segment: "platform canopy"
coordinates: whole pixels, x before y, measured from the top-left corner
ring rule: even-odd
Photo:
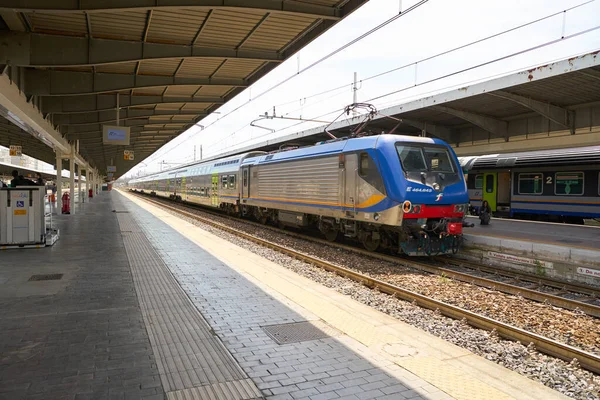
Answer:
[[[451,143],[458,155],[476,155],[546,149],[556,149],[594,145],[600,143],[600,50],[526,70],[497,78],[468,85],[399,104],[380,110],[363,132],[379,133],[392,131],[399,134],[436,137]],[[227,154],[243,153],[251,150],[274,151],[290,146],[304,146],[330,139],[322,126],[292,134],[232,152]],[[338,137],[349,136],[364,120],[363,116],[341,119],[330,126],[329,130]],[[394,119],[383,117],[391,115]]]
[[[363,0],[145,0],[5,0],[0,3],[0,69],[4,83],[0,82],[0,121],[0,145],[21,145],[24,153],[48,162],[55,160],[52,148],[34,138],[45,123],[38,120],[31,123],[4,103],[14,106],[21,95],[49,125],[42,130],[54,130],[53,146],[64,147],[79,140],[79,154],[102,173],[112,161],[117,167],[116,178],[239,93],[367,1]],[[115,124],[118,100],[120,125],[131,128],[131,145],[126,148],[134,151],[134,161],[123,161],[123,146],[102,145],[102,124]]]

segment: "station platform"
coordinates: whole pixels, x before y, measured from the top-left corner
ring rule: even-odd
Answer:
[[[314,282],[260,256],[128,194],[113,191],[103,193],[79,207],[73,215],[55,217],[62,237],[53,247],[31,250],[8,250],[0,254],[0,390],[0,399],[273,399],[513,399],[560,399],[566,397],[540,384]],[[30,280],[39,275],[53,280]]]
[[[523,270],[528,272],[563,280],[580,282],[600,286],[600,227],[592,226],[492,218],[490,225],[480,225],[478,217],[468,216],[467,221],[476,224],[473,228],[464,228],[464,247],[459,256],[469,258],[495,265]]]

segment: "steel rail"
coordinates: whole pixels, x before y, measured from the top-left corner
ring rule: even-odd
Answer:
[[[517,341],[525,345],[533,343],[538,351],[568,361],[577,359],[582,368],[600,374],[600,357],[591,353],[522,329],[446,303],[394,285],[370,277],[344,267],[333,264],[313,256],[301,253],[290,248],[254,236],[179,208],[156,201],[144,198],[147,202],[155,204],[240,237],[319,267],[367,286],[409,302],[415,302],[419,306],[433,310],[439,310],[442,314],[452,318],[461,320],[464,318],[471,326],[490,331],[494,330],[501,336],[507,339]]]
[[[522,271],[515,271],[502,268],[500,269],[478,263],[468,260],[453,258],[446,258],[436,257],[436,260],[443,263],[455,265],[459,267],[464,267],[469,269],[473,269],[492,274],[507,277],[521,281],[534,283],[539,285],[557,288],[566,291],[584,294],[594,297],[600,296],[600,288],[595,288],[589,285],[569,283],[554,279],[535,275]]]
[[[549,304],[553,306],[570,310],[579,310],[593,317],[600,318],[600,306],[573,299],[564,298],[551,293],[545,293],[532,289],[469,274],[438,266],[432,265],[412,259],[408,260],[394,256],[371,252],[363,249],[343,244],[331,242],[290,231],[285,231],[286,235],[347,250],[362,255],[445,277],[513,295],[517,295],[530,300]],[[566,291],[585,294],[592,297],[597,298],[600,291],[586,285],[581,287],[577,285],[564,283],[547,278],[539,278],[540,285],[559,287]],[[463,260],[436,257],[437,261],[462,266]],[[238,221],[239,219],[210,210],[202,210],[201,211],[214,215]],[[251,221],[243,220],[247,223],[280,232],[282,231],[279,229]],[[519,280],[520,273],[503,270],[498,275],[506,274]],[[495,269],[481,265],[481,270],[485,272],[494,273]],[[471,263],[472,267],[466,268],[478,269],[478,264]],[[523,273],[524,278],[528,279],[531,275]],[[182,203],[189,207],[195,208],[192,204]],[[166,202],[172,202],[172,200],[160,198]],[[158,204],[164,204],[157,201]]]

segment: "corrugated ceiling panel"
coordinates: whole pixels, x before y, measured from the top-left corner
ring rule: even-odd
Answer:
[[[34,32],[43,33],[58,33],[73,36],[85,36],[87,33],[87,25],[84,13],[76,14],[71,13],[67,14],[39,13],[25,13],[31,22],[32,26]]]
[[[135,62],[130,62],[126,63],[117,63],[113,64],[99,65],[95,68],[98,73],[107,73],[130,74],[134,74],[137,63]]]
[[[79,66],[77,67],[67,67],[47,68],[35,68],[38,69],[49,69],[63,71],[87,72],[92,72],[94,67],[90,66]]]
[[[182,108],[185,110],[189,110],[198,111],[199,113],[207,109],[209,106],[206,105],[206,103],[186,103],[186,105]]]
[[[287,15],[281,14],[271,14],[242,46],[242,48],[264,49],[271,50],[278,50],[286,45],[313,23],[314,18]]]
[[[241,42],[255,26],[265,14],[264,12],[255,12],[223,10],[215,10],[211,15],[206,25],[204,30],[199,37],[196,43],[199,46],[236,48]]]
[[[181,108],[185,103],[161,103],[156,105],[156,109],[159,110],[177,110]]]
[[[245,78],[258,67],[264,63],[261,61],[257,61],[237,59],[229,59],[223,65],[214,75],[214,77],[226,78]]]
[[[165,115],[157,115],[155,116],[150,116],[149,118],[149,122],[152,123],[156,121],[161,121],[170,120],[171,118],[171,116]]]
[[[157,109],[157,106],[153,105],[140,105],[136,106],[131,106],[128,108],[133,109],[142,109],[146,110],[151,109],[155,109],[155,106]]]
[[[166,93],[165,94],[166,97],[171,96],[191,96],[198,90],[199,86],[197,85],[179,85],[175,86],[169,86]]]
[[[317,5],[329,6],[332,7],[337,5],[337,4],[341,2],[338,0],[307,0],[309,1],[304,1],[305,3]]]
[[[188,124],[186,123],[168,123],[170,124],[165,124],[165,127],[169,129],[182,129]]]
[[[120,39],[123,40],[134,40],[138,41],[142,39],[147,19],[147,11],[118,11],[120,12],[94,13],[90,14],[90,18],[92,29],[92,33],[93,37]]]
[[[444,104],[452,108],[469,111],[474,113],[486,115],[498,118],[502,118],[525,113],[532,111],[527,108],[519,105],[511,101],[492,96],[488,94],[482,94],[476,96],[460,99]]]
[[[586,70],[576,72],[572,73],[529,83],[506,89],[507,91],[540,100],[549,102],[561,106],[568,106],[597,101],[597,94],[600,90],[600,80],[584,75]]]
[[[152,75],[169,76],[173,76],[177,68],[181,62],[181,59],[165,59],[161,60],[148,60],[140,62],[140,66],[139,75]]]
[[[191,44],[200,27],[207,15],[207,11],[187,10],[160,11],[156,10],[153,12],[147,38],[147,42],[184,44]]]
[[[182,65],[177,74],[177,77],[207,77],[211,75],[222,62],[224,60],[217,58],[212,58],[202,59],[197,58],[193,59],[185,59]]]
[[[197,117],[194,115],[173,115],[171,119],[175,122],[186,122],[186,123],[193,120],[193,119]]]
[[[164,86],[162,87],[142,88],[140,88],[134,89],[134,95],[143,96],[153,95],[154,96],[161,96],[165,88]]]
[[[196,94],[196,96],[221,96],[228,92],[231,88],[230,86],[202,86]]]
[[[186,103],[160,103],[156,105],[155,109],[158,110],[177,110],[181,108]]]

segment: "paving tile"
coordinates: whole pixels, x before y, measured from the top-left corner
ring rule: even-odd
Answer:
[[[142,358],[154,363],[154,355],[142,316],[122,239],[111,196],[103,194],[84,206],[83,212],[52,217],[61,234],[58,242],[52,247],[34,250],[3,251],[0,257],[0,276],[11,278],[8,283],[14,288],[14,293],[0,288],[0,353],[0,398],[15,399],[21,398],[108,399],[107,378],[114,385],[123,385],[124,378],[120,375],[126,369],[132,369],[131,385],[141,385],[151,373],[138,360]],[[64,273],[61,281],[27,282],[28,276],[43,273]],[[114,343],[123,345],[113,353],[106,352]],[[19,390],[9,395],[11,387]],[[161,396],[163,391],[162,386],[157,385]]]
[[[357,396],[362,393],[400,385],[417,388],[423,381],[410,383],[391,377],[389,369],[378,367],[364,355],[370,352],[363,346],[354,350],[334,338],[330,338],[279,345],[267,336],[261,327],[317,319],[279,294],[254,283],[148,212],[132,202],[123,201],[123,207],[130,213],[119,216],[134,218],[138,230],[149,242],[158,258],[162,261],[192,303],[201,313],[205,322],[218,337],[225,347],[239,363],[240,367],[255,383],[267,398],[296,399],[291,394],[307,390],[305,398],[325,399]],[[188,368],[168,363],[166,367],[158,361],[159,368]],[[162,306],[160,302],[154,302],[153,307]],[[307,394],[316,389],[319,393]],[[167,346],[169,352],[176,351]],[[181,339],[175,343],[185,343]],[[172,334],[168,340],[174,340]],[[196,350],[194,354],[203,354]]]

